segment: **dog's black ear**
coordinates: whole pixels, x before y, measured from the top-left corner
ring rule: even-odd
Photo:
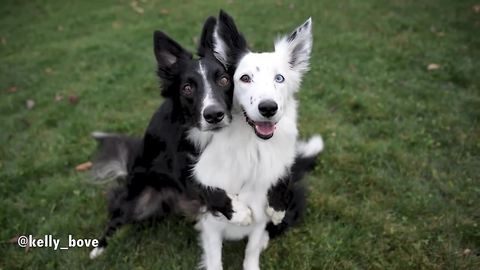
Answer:
[[[189,52],[182,48],[179,44],[169,37],[164,33],[160,31],[154,31],[154,51],[158,65],[158,72],[159,76],[163,78],[167,78],[171,71],[172,67],[176,64],[181,60],[185,60],[192,59],[193,55]]]
[[[244,37],[238,30],[232,17],[222,10],[220,11],[213,38],[214,42],[214,53],[217,59],[221,62],[227,67],[234,67],[237,63],[242,55],[248,52],[247,43]]]
[[[200,57],[204,57],[209,54],[213,54],[214,46],[214,42],[213,37],[215,29],[216,23],[216,18],[214,17],[209,17],[205,22],[203,28],[200,40],[197,51],[197,53]]]
[[[182,48],[179,44],[169,37],[164,33],[160,31],[154,31],[154,52],[157,62],[158,67],[157,72],[158,76],[163,80],[162,90],[161,94],[165,97],[171,96],[170,89],[170,85],[175,75],[175,67],[179,61],[185,60],[192,59],[193,55],[189,52]]]

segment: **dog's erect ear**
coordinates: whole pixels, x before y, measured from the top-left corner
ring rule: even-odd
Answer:
[[[214,46],[214,42],[213,37],[215,29],[216,23],[216,18],[214,17],[209,17],[205,22],[203,28],[202,33],[198,47],[197,52],[197,53],[200,57],[204,57],[209,54],[213,54]]]
[[[182,48],[179,44],[169,37],[164,33],[160,31],[154,31],[154,51],[158,65],[158,73],[160,77],[164,78],[168,77],[172,67],[180,60],[190,59],[193,57],[191,53]]]
[[[309,68],[309,60],[312,48],[313,39],[312,36],[312,21],[310,17],[309,19],[296,29],[288,36],[282,38],[275,42],[275,51],[284,54],[288,60],[291,69],[297,71],[301,74],[305,73]]]
[[[232,17],[222,10],[220,10],[219,17],[215,28],[214,37],[214,53],[217,59],[221,62],[227,67],[235,66],[239,60],[242,55],[248,52],[247,44],[245,39],[241,33],[238,30],[236,26]]]

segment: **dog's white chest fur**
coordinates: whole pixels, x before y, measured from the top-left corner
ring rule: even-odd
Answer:
[[[230,127],[222,130],[212,136],[210,141],[195,165],[193,172],[197,180],[207,186],[220,188],[233,195],[238,195],[238,199],[251,208],[254,219],[254,223],[266,221],[265,211],[267,190],[287,173],[294,160],[297,131],[295,124],[295,116],[283,118],[277,125],[277,129],[274,136],[268,140],[263,140],[257,137],[252,129],[245,121],[244,117],[237,113],[234,117]]]

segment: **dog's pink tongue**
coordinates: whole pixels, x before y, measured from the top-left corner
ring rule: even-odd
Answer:
[[[275,126],[273,123],[267,122],[257,122],[259,123],[255,123],[255,128],[257,131],[259,133],[263,135],[269,135],[273,134],[275,130]]]

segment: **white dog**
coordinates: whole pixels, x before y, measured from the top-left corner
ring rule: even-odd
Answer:
[[[214,34],[215,56],[233,73],[234,93],[234,103],[232,111],[232,123],[227,127],[205,137],[191,136],[197,145],[206,145],[193,170],[195,178],[206,186],[221,188],[229,194],[235,209],[237,224],[208,212],[203,214],[197,224],[197,228],[201,231],[201,243],[204,252],[202,264],[209,270],[222,269],[222,239],[240,239],[248,236],[248,242],[243,267],[248,270],[259,269],[259,258],[261,251],[267,247],[270,238],[265,226],[273,219],[283,218],[284,213],[276,211],[268,205],[267,194],[270,188],[290,173],[296,155],[307,156],[315,156],[323,149],[323,142],[319,136],[311,138],[308,143],[299,145],[297,141],[297,102],[294,95],[299,90],[303,74],[309,69],[309,62],[312,46],[312,22],[310,18],[289,35],[275,41],[275,50],[271,52],[256,53],[248,50],[244,39],[237,29],[232,18],[221,10]],[[199,134],[193,129],[192,134]]]

